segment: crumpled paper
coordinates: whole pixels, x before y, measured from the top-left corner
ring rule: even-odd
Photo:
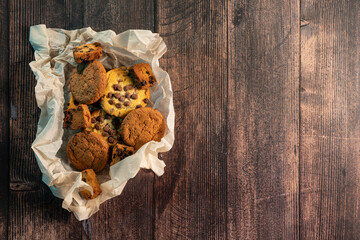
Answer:
[[[159,67],[159,59],[166,51],[166,46],[159,34],[146,30],[129,30],[117,35],[111,30],[96,32],[89,27],[76,30],[68,30],[47,28],[44,24],[30,27],[30,42],[34,49],[35,60],[29,64],[36,78],[37,82],[35,89],[37,103],[41,111],[36,137],[32,145],[40,169],[42,173],[42,180],[48,185],[55,196],[64,199],[62,207],[74,213],[75,217],[79,220],[87,219],[99,210],[100,204],[109,199],[121,194],[128,180],[136,176],[140,168],[152,169],[156,175],[161,176],[164,172],[165,163],[158,159],[158,153],[169,151],[174,143],[174,122],[175,116],[173,104],[173,94],[169,75]],[[72,52],[73,47],[90,42],[100,42],[103,46],[103,56],[100,61],[106,69],[111,69],[125,65],[130,66],[140,62],[146,62],[150,64],[159,83],[151,88],[151,102],[150,106],[159,110],[165,118],[167,125],[165,136],[160,142],[150,142],[141,147],[135,154],[100,172],[98,176],[102,192],[97,198],[90,200],[83,199],[79,193],[79,188],[93,190],[90,186],[81,180],[81,173],[71,166],[66,153],[66,145],[68,140],[76,131],[63,129],[64,106],[70,97],[69,82],[71,72],[76,66]]]

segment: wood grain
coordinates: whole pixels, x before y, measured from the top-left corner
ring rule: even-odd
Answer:
[[[295,1],[242,1],[230,3],[229,8],[229,63],[228,98],[227,113],[228,119],[227,180],[228,203],[227,216],[227,239],[299,239],[298,224],[299,208],[299,191],[298,172],[299,158],[298,154],[299,138],[299,28],[299,4]]]
[[[8,196],[9,174],[8,175],[9,167],[9,118],[10,112],[8,91],[9,87],[8,63],[9,45],[9,34],[8,9],[8,3],[5,1],[0,1],[0,32],[2,33],[0,37],[0,45],[4,47],[2,53],[0,56],[0,125],[0,150],[1,158],[0,165],[1,163],[0,174],[0,235],[0,239],[7,239],[8,214]]]
[[[351,1],[324,1],[303,0],[301,6],[301,17],[310,23],[301,29],[301,126],[300,177],[301,195],[300,199],[301,219],[300,231],[302,239],[357,239],[360,235],[360,210],[359,206],[360,196],[359,189],[360,167],[360,129],[359,125],[360,117],[360,86],[359,82],[360,70],[360,46],[358,42],[360,37],[360,14],[360,2],[355,0]]]
[[[88,236],[93,239],[153,239],[153,233],[154,215],[153,190],[154,174],[151,172],[140,171],[136,177],[128,182],[121,196],[115,198],[108,201],[101,206],[100,211],[96,214],[88,221]],[[101,31],[111,29],[118,33],[131,29],[148,29],[154,31],[154,10],[153,1],[140,0],[128,1],[120,1],[110,0],[108,1],[86,1],[84,12],[84,24],[91,27],[97,31]]]
[[[227,126],[226,118],[228,98],[227,100],[227,4],[222,1],[169,1],[159,0],[157,5],[158,21],[157,29],[168,46],[168,51],[160,62],[161,66],[170,74],[174,92],[174,105],[176,114],[175,135],[175,143],[173,149],[163,155],[166,166],[164,175],[156,179],[155,186],[155,239],[226,239],[226,211],[227,197],[226,170]]]
[[[36,104],[34,93],[34,89],[36,82],[28,64],[33,60],[33,51],[29,42],[29,26],[44,23],[49,27],[61,27],[65,28],[71,23],[66,17],[66,12],[74,10],[74,15],[81,11],[69,7],[68,2],[54,1],[30,1],[18,0],[9,2],[9,74],[10,78],[9,85],[11,113],[10,124],[10,181],[9,214],[9,231],[8,235],[10,239],[66,239],[70,236],[81,237],[82,231],[81,224],[70,214],[61,208],[61,201],[53,196],[48,188],[41,180],[41,174],[30,146],[35,137],[39,111]]]

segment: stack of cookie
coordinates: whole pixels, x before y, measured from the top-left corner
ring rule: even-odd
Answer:
[[[81,195],[86,199],[92,199],[102,193],[95,173],[102,171],[108,162],[112,165],[133,154],[142,146],[149,141],[160,141],[165,134],[166,122],[158,110],[146,106],[150,101],[150,92],[149,88],[156,84],[156,79],[148,63],[136,64],[130,68],[126,67],[115,68],[107,72],[102,64],[98,61],[102,56],[102,47],[100,43],[90,43],[73,48],[73,53],[75,60],[78,64],[77,68],[72,72],[70,82],[70,90],[72,95],[65,111],[64,128],[83,130],[72,136],[67,145],[67,153],[70,161],[75,168],[82,172],[82,180],[90,185],[93,189],[93,193],[86,190],[80,190]]]

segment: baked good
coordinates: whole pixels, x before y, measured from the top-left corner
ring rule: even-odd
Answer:
[[[95,61],[89,63],[83,71],[79,73],[77,68],[73,71],[71,76],[70,83],[70,90],[75,100],[80,103],[85,104],[91,104],[95,102],[100,99],[104,92],[107,83],[106,76],[106,72],[104,67],[99,61],[95,60]]]
[[[87,105],[81,104],[77,106],[72,108],[68,108],[68,109],[64,111],[65,116],[64,119],[64,128],[79,129],[90,127],[91,123],[91,115]]]
[[[149,64],[147,63],[140,63],[133,65],[129,70],[130,75],[132,78],[135,86],[139,89],[145,89],[149,88],[155,84],[156,83],[156,79],[153,73]]]
[[[94,132],[100,134],[104,139],[111,146],[115,145],[116,143],[120,141],[120,135],[118,132],[118,130],[121,124],[122,119],[112,116],[108,114],[102,110],[96,110],[92,112],[91,117],[91,125],[85,130]]]
[[[123,117],[127,114],[133,110],[137,108],[146,106],[149,101],[150,95],[149,89],[145,89],[141,90],[134,87],[132,79],[128,75],[128,70],[126,67],[116,68],[106,73],[108,81],[104,94],[101,100],[101,105],[104,110],[108,113],[115,116],[119,117]]]
[[[71,137],[67,145],[67,154],[71,163],[72,163],[75,168],[81,171],[85,169],[92,169],[96,172],[101,171],[105,166],[109,158],[109,146],[102,136],[96,133],[92,132],[79,132]]]
[[[91,43],[82,45],[75,47],[73,47],[73,56],[74,54],[75,61],[79,63],[83,61],[92,61],[98,59],[100,59],[102,56],[102,47],[100,43],[96,42],[95,43]]]
[[[67,104],[67,109],[72,108],[76,108],[80,103],[77,102],[73,97],[74,96],[71,96],[69,102]]]
[[[117,144],[113,147],[112,154],[112,160],[110,164],[110,166],[129,156],[133,154],[134,154],[135,151],[134,148],[126,145],[121,144]]]
[[[93,193],[92,195],[90,191],[84,189],[80,189],[80,194],[87,200],[96,198],[102,191],[99,184],[98,180],[94,171],[92,170],[94,169],[86,169],[81,172],[82,174],[82,181],[83,181],[92,187],[93,191]]]
[[[146,143],[152,140],[159,141],[161,140],[165,133],[166,125],[165,120],[159,111],[155,109],[146,107],[133,110],[125,117],[121,125],[120,130],[120,134],[125,144],[132,146],[137,150]]]

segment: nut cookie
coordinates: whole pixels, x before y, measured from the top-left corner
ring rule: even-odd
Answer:
[[[137,150],[146,143],[153,140],[156,141],[161,141],[161,139],[165,133],[166,125],[165,120],[159,111],[152,108],[146,107],[133,110],[125,117],[121,125],[120,130],[120,134],[125,144],[132,146]]]
[[[98,59],[100,59],[102,56],[102,47],[100,43],[96,42],[95,43],[91,43],[78,46],[77,47],[73,47],[73,53],[75,61],[79,63],[83,61],[92,61]]]
[[[132,78],[135,86],[139,89],[145,89],[149,88],[155,84],[157,82],[149,64],[147,63],[140,63],[133,65],[129,70],[130,75]]]
[[[108,114],[102,110],[95,110],[91,115],[91,125],[85,130],[90,131],[97,133],[102,136],[105,141],[111,146],[115,145],[115,144],[121,140],[120,135],[118,132],[118,130],[121,124],[122,119],[112,116]]]
[[[110,166],[114,165],[115,164],[121,160],[129,156],[134,154],[135,151],[134,148],[126,145],[120,144],[116,144],[113,149],[112,152],[112,160],[110,164]]]
[[[87,190],[80,190],[80,194],[87,200],[96,198],[102,191],[99,184],[98,180],[95,173],[93,169],[86,169],[81,172],[82,174],[82,181],[83,181],[92,187],[93,191],[93,194],[91,194],[91,192]]]
[[[101,105],[104,110],[111,115],[119,117],[123,117],[133,110],[137,108],[144,107],[149,103],[150,93],[149,89],[145,89],[141,90],[134,87],[132,79],[128,76],[129,72],[127,67],[122,67],[120,68],[116,68],[107,72],[107,76],[108,82],[105,90],[104,95],[101,100]]]
[[[71,163],[72,163],[75,168],[81,171],[87,169],[92,169],[96,172],[101,171],[105,166],[109,158],[109,146],[102,136],[96,133],[92,132],[89,133],[85,132],[79,132],[71,137],[67,145],[67,154]]]
[[[74,99],[78,102],[84,104],[91,104],[99,100],[103,94],[107,83],[105,67],[97,60],[89,63],[80,74],[76,67],[72,73],[70,81],[70,90]]]
[[[64,128],[77,129],[81,129],[90,127],[91,123],[91,115],[87,105],[81,104],[77,106],[72,108],[68,108],[68,109],[64,111],[65,116],[64,119]]]

